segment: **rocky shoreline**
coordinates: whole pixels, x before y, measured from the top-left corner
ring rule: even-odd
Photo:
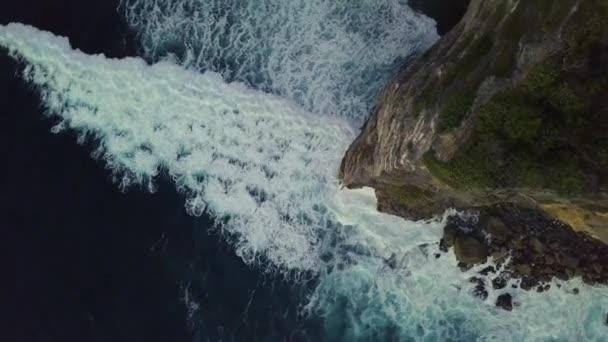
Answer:
[[[401,71],[386,88],[368,122],[344,156],[339,177],[348,188],[368,186],[375,188],[379,211],[413,220],[441,216],[449,207],[474,213],[449,218],[441,245],[444,252],[453,249],[462,269],[485,263],[491,257],[499,267],[485,268],[480,276],[470,280],[477,283],[476,295],[487,298],[487,285],[502,290],[515,278],[519,288],[544,292],[554,278],[565,280],[579,277],[588,284],[608,284],[608,96],[608,4],[604,1],[548,1],[450,0],[450,5],[469,3],[464,17],[430,49],[409,67]],[[444,9],[436,2],[413,1],[412,6],[437,19],[437,9]],[[497,300],[500,307],[510,310],[510,294],[505,293]]]
[[[519,280],[519,288],[541,292],[548,290],[553,279],[567,280],[578,277],[589,285],[608,284],[608,245],[581,232],[575,232],[568,226],[533,209],[522,208],[512,204],[499,204],[470,211],[470,214],[450,216],[444,230],[444,234],[439,247],[445,252],[452,248],[461,269],[466,270],[475,265],[482,264],[492,257],[497,267],[490,266],[480,271],[480,276],[471,278],[471,282],[478,283],[473,294],[483,299],[487,298],[486,286],[491,286],[495,289],[504,289],[511,279]],[[496,305],[507,310],[512,308],[510,294],[506,293],[498,298]],[[482,277],[491,275],[491,280],[486,284]]]

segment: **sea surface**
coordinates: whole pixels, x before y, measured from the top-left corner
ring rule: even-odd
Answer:
[[[315,322],[296,319],[297,300],[290,300],[299,293],[280,278],[270,277],[245,264],[221,238],[206,231],[214,223],[210,217],[194,217],[187,214],[181,197],[173,185],[161,179],[158,192],[153,195],[139,186],[121,192],[112,181],[110,173],[101,161],[91,158],[92,144],[77,145],[75,133],[53,134],[49,129],[56,120],[43,117],[39,93],[17,76],[23,67],[3,53],[0,57],[0,94],[1,122],[0,155],[3,161],[0,171],[0,224],[2,228],[3,274],[1,341],[131,341],[282,340],[291,336],[315,336]],[[117,10],[118,2],[102,1],[85,4],[81,1],[22,1],[3,6],[0,16],[0,24],[16,21],[29,24],[69,37],[74,46],[89,53],[102,53],[114,57],[136,55],[137,47]],[[306,333],[301,332],[304,326],[309,327]]]
[[[606,341],[607,290],[572,281],[541,295],[514,290],[516,309],[510,314],[493,306],[501,291],[491,291],[485,302],[471,296],[470,273],[461,273],[453,256],[438,251],[444,217],[418,223],[376,213],[374,193],[368,189],[352,191],[342,189],[336,176],[340,159],[391,77],[439,39],[434,20],[412,10],[404,0],[312,1],[263,0],[43,1],[28,0],[3,6],[0,16],[0,158],[0,213],[4,274],[2,341],[439,341]],[[574,287],[582,289],[578,296],[571,295]]]

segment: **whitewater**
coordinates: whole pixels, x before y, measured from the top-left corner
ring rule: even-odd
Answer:
[[[550,290],[541,294],[509,288],[494,291],[490,285],[488,299],[483,301],[470,295],[475,285],[467,280],[486,264],[462,273],[452,253],[441,253],[438,248],[445,217],[423,222],[413,222],[376,212],[376,199],[371,189],[343,190],[337,177],[340,160],[392,74],[438,39],[432,20],[413,12],[403,0],[355,1],[272,1],[159,0],[155,1],[125,1],[119,9],[141,41],[143,58],[111,59],[74,50],[67,39],[16,23],[0,27],[0,45],[24,64],[23,79],[39,89],[47,115],[58,120],[51,132],[76,131],[80,142],[95,141],[94,158],[103,159],[119,187],[144,186],[153,192],[158,177],[171,178],[184,197],[186,210],[193,215],[207,214],[215,218],[217,229],[246,263],[270,274],[284,274],[297,282],[314,276],[316,287],[302,306],[303,313],[324,319],[327,341],[376,340],[409,341],[606,341],[607,329],[603,321],[608,309],[608,290],[604,287],[589,287],[578,279],[566,282],[556,280]],[[515,308],[510,313],[494,307],[495,299],[507,289],[514,296]],[[397,267],[387,267],[385,260],[395,254]]]

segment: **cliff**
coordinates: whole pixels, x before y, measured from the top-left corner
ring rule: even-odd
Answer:
[[[439,214],[449,207],[461,208],[486,207],[497,203],[510,202],[522,207],[537,209],[601,240],[608,244],[608,0],[471,0],[464,18],[434,46],[388,85],[367,124],[346,153],[341,168],[341,178],[347,187],[371,186],[376,189],[380,210],[412,219],[425,218]]]

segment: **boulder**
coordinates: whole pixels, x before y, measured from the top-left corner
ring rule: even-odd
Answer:
[[[493,279],[492,280],[492,285],[494,289],[501,289],[506,287],[507,286],[507,282],[511,279],[512,276],[510,272],[502,272],[499,276]]]
[[[487,233],[491,235],[493,239],[503,242],[509,239],[511,232],[506,226],[503,221],[495,217],[491,216],[482,219],[480,223],[482,227],[484,227]]]
[[[458,234],[460,230],[456,224],[447,224],[444,228],[444,236],[443,234],[444,245],[448,248],[452,247],[454,245],[456,237]]]
[[[487,262],[488,252],[486,246],[481,242],[474,238],[465,236],[455,238],[454,248],[454,252],[458,261],[467,264],[479,264]]]
[[[512,300],[512,296],[508,293],[506,293],[501,295],[497,298],[496,305],[496,306],[501,308],[507,311],[512,311],[513,307]]]
[[[469,279],[470,282],[476,284],[476,285],[472,292],[473,296],[474,296],[482,300],[486,300],[488,296],[488,292],[485,287],[485,283],[483,279],[475,277],[473,277]]]
[[[546,252],[548,248],[537,238],[536,237],[532,237],[530,240],[530,243],[533,249],[538,253],[542,253]]]

